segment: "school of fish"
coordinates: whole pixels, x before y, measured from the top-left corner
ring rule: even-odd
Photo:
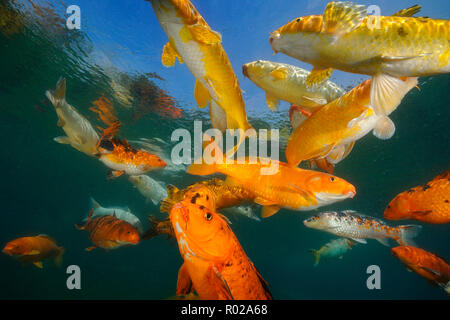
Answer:
[[[115,206],[103,207],[92,198],[88,216],[74,224],[77,230],[86,231],[92,244],[87,251],[100,248],[105,251],[137,245],[163,234],[176,241],[183,263],[179,267],[178,280],[172,279],[175,296],[205,299],[269,300],[273,298],[268,283],[253,263],[233,231],[232,219],[243,216],[259,222],[261,218],[269,218],[281,210],[297,211],[298,216],[343,200],[348,206],[357,193],[357,186],[334,174],[335,166],[348,157],[356,142],[372,131],[378,139],[389,139],[395,134],[395,124],[389,117],[401,104],[403,98],[418,85],[418,77],[450,73],[450,21],[413,16],[421,10],[419,5],[398,11],[391,16],[370,16],[365,6],[349,2],[329,2],[323,13],[295,18],[271,33],[268,43],[275,53],[281,53],[311,65],[311,72],[292,65],[264,60],[249,62],[242,66],[242,74],[264,91],[268,108],[276,112],[281,100],[291,104],[288,117],[293,128],[285,152],[286,162],[262,157],[238,157],[230,162],[215,140],[204,138],[203,151],[214,151],[215,162],[196,161],[187,167],[186,172],[194,177],[221,174],[225,179],[215,177],[185,186],[176,186],[151,177],[155,170],[168,170],[161,154],[152,153],[119,135],[120,121],[115,118],[99,133],[85,117],[66,101],[66,89],[70,86],[62,76],[53,90],[44,91],[58,115],[58,126],[67,134],[54,139],[57,143],[69,145],[109,167],[108,178],[129,182],[151,206],[160,205],[161,216],[148,214],[149,229],[144,230],[140,218],[127,207]],[[168,39],[162,50],[161,63],[168,68],[177,62],[184,63],[195,78],[194,98],[200,108],[208,106],[212,127],[222,132],[253,129],[247,117],[242,91],[232,65],[222,45],[222,35],[210,27],[205,19],[189,0],[149,0],[154,13]],[[368,239],[374,239],[389,247],[389,238],[399,244],[390,250],[406,267],[450,294],[450,266],[445,259],[416,246],[413,241],[423,226],[416,224],[389,225],[377,217],[383,214],[374,212],[367,216],[350,209],[315,213],[302,220],[305,227],[339,236],[316,250],[310,249],[315,258],[314,266],[330,258],[341,257],[357,244],[366,244]],[[450,168],[440,168],[443,172],[425,184],[402,191],[385,206],[384,218],[390,220],[407,219],[429,224],[450,224]],[[48,236],[43,234],[16,238],[7,243],[1,252],[43,269],[43,261],[52,258],[60,266],[65,249]],[[348,91],[328,80],[334,69],[371,77]],[[129,105],[129,97],[114,82],[113,87]],[[234,152],[246,138],[241,134]],[[309,161],[310,169],[298,167],[305,161]],[[102,110],[94,109],[96,113],[102,118]]]

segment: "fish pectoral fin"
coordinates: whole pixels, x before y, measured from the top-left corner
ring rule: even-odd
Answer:
[[[410,17],[417,13],[421,10],[421,6],[419,5],[414,5],[414,6],[404,9],[401,10],[393,14],[392,16],[406,17]]]
[[[323,98],[310,97],[305,95],[301,97],[301,101],[300,104],[303,108],[304,107],[311,109],[315,109],[327,104],[327,100]]]
[[[301,106],[299,106],[294,104],[290,106],[289,113],[290,122],[293,129],[295,129],[299,126],[308,118],[312,115],[312,113]]]
[[[75,142],[80,145],[84,144],[85,142],[86,144],[86,138],[80,135],[75,135]]]
[[[333,34],[337,36],[350,32],[359,26],[364,18],[367,16],[367,8],[363,5],[358,5],[354,3],[350,2],[330,2],[327,6],[325,10],[323,15],[323,19],[322,32]]]
[[[415,217],[422,217],[427,215],[433,212],[433,210],[428,210],[426,211],[416,211],[412,212],[412,216]]]
[[[371,81],[370,100],[370,104],[377,115],[383,116],[383,115],[387,116],[394,111],[401,102],[403,98],[413,87],[417,86],[417,77],[409,77],[404,80],[384,74],[374,75]]]
[[[215,31],[214,31],[207,27],[199,24],[195,24],[197,25],[191,25],[187,26],[187,28],[190,32],[194,40],[196,41],[207,45],[220,44],[222,40],[221,34]]]
[[[288,70],[284,67],[278,67],[271,71],[270,74],[275,80],[281,80],[286,78],[288,74]]]
[[[56,137],[55,136],[54,141],[61,144],[69,144],[71,143],[70,139],[66,136],[58,136],[60,137]]]
[[[280,209],[280,207],[276,205],[272,205],[268,206],[263,206],[261,216],[262,218],[266,218],[271,216],[277,213]]]
[[[177,58],[181,65],[184,61],[176,50],[171,44],[170,42],[167,42],[163,48],[163,50],[161,58],[162,64],[166,67],[171,67],[175,65],[175,62]]]
[[[306,84],[309,88],[315,85],[319,85],[323,83],[324,81],[328,80],[332,73],[333,72],[333,68],[323,67],[314,66],[312,70],[309,74],[306,79]]]
[[[180,267],[178,274],[177,285],[176,294],[179,295],[185,295],[190,293],[194,291],[193,283],[188,271],[185,263]]]
[[[254,200],[254,202],[260,205],[265,206],[271,206],[277,204],[276,202],[269,200],[266,199],[261,197],[256,197]]]
[[[197,104],[199,108],[204,108],[208,105],[208,101],[212,100],[211,99],[211,96],[208,91],[197,78],[195,85],[194,94]]]
[[[125,173],[124,171],[112,170],[110,170],[107,174],[107,179],[114,179],[119,177]]]
[[[425,270],[439,277],[442,276],[440,275],[442,274],[437,271],[433,269],[422,266],[420,266],[420,268]]]
[[[97,246],[92,246],[85,249],[87,251],[91,251],[97,248]]]
[[[62,127],[65,125],[65,121],[63,119],[59,118],[57,124],[57,126]]]
[[[394,135],[395,131],[395,125],[389,117],[385,116],[378,120],[373,130],[373,135],[379,139],[385,140],[389,139]]]
[[[268,92],[266,92],[266,97],[265,95],[266,101],[266,102],[270,110],[274,112],[278,110],[278,108],[280,101],[277,97],[272,94]]]
[[[38,250],[31,250],[31,251],[24,254],[25,255],[29,256],[32,255],[39,255],[41,252]]]
[[[351,238],[350,239],[352,240],[359,243],[366,244],[367,244],[367,241],[365,239]]]
[[[219,298],[219,299],[234,300],[234,298],[229,287],[227,282],[220,272],[219,271],[216,266],[212,265],[208,270],[208,275],[212,285],[216,287]]]
[[[389,242],[387,238],[377,238],[376,240],[385,246],[390,247]]]
[[[41,269],[43,269],[43,265],[42,261],[36,261],[38,262],[33,262],[33,264],[37,267]]]

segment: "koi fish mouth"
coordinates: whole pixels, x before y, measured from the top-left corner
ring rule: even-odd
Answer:
[[[274,52],[275,55],[278,52],[274,47],[273,41],[276,39],[278,40],[281,36],[282,35],[278,32],[273,32],[275,33],[272,33],[269,39],[269,42]]]
[[[320,201],[326,201],[324,202],[332,201],[336,201],[343,200],[348,198],[352,198],[355,196],[356,192],[352,191],[350,191],[344,194],[334,194],[326,192],[322,192],[316,193],[316,198]]]

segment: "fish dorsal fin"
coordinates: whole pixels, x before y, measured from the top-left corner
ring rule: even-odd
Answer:
[[[280,209],[280,207],[276,205],[271,205],[267,206],[263,206],[261,214],[262,219],[263,218],[267,218],[277,213]]]
[[[384,238],[376,238],[376,240],[385,246],[390,247],[388,239]]]
[[[404,9],[401,10],[393,14],[392,16],[406,17],[410,17],[417,13],[421,10],[421,6],[419,5],[414,5],[414,6]]]
[[[166,43],[163,49],[163,52],[161,57],[162,63],[165,67],[173,67],[177,58],[181,65],[184,61],[176,50],[171,44],[169,41],[168,43]]]
[[[367,8],[363,5],[358,5],[354,3],[350,2],[330,2],[327,6],[323,15],[323,21],[322,32],[338,35],[337,36],[350,32],[359,26],[364,18],[367,14]]]
[[[322,67],[314,66],[310,73],[308,75],[306,79],[306,84],[309,88],[315,85],[320,85],[324,82],[329,79],[334,70],[333,68],[326,67]]]
[[[117,220],[116,211],[114,211],[112,216],[115,220],[116,218]]]

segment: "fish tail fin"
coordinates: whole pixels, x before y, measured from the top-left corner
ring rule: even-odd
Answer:
[[[65,251],[65,248],[61,247],[58,248],[59,251],[57,255],[56,255],[54,260],[55,264],[57,267],[61,267],[62,263],[62,257]]]
[[[314,266],[317,266],[318,265],[320,260],[320,256],[318,250],[310,249],[309,252],[313,254],[315,258]]]
[[[84,225],[81,225],[75,224],[75,227],[79,230],[84,230],[86,229],[86,225],[91,221],[93,214],[94,210],[92,208],[89,212],[88,216]]]
[[[400,232],[400,238],[396,241],[401,245],[412,246],[416,246],[413,240],[412,239],[416,237],[422,228],[422,226],[418,225],[401,225],[403,226],[399,226]]]
[[[66,87],[66,79],[62,77],[61,76],[56,85],[56,86],[55,90],[47,90],[45,94],[46,94],[47,97],[56,108],[62,101],[65,101]]]

